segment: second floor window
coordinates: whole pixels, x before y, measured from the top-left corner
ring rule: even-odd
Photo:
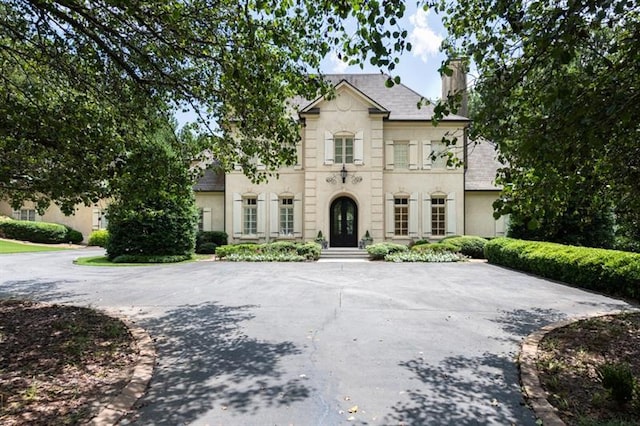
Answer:
[[[354,157],[354,141],[353,137],[335,137],[334,142],[334,160],[335,164],[339,164],[346,163],[346,164],[353,163]]]
[[[409,144],[405,141],[399,142],[394,142],[393,149],[394,153],[394,157],[393,162],[394,168],[401,169],[408,169],[409,165]]]

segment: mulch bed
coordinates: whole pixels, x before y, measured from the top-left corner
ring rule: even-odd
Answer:
[[[95,416],[108,398],[121,390],[130,379],[137,357],[136,348],[128,329],[121,321],[87,308],[56,305],[43,305],[29,301],[13,300],[0,300],[0,425],[62,425],[83,423]]]
[[[539,346],[537,365],[542,386],[547,393],[549,402],[557,408],[563,421],[569,425],[640,425],[640,313],[619,314],[579,321],[568,326],[556,329],[545,336]],[[610,392],[603,386],[599,372],[605,364],[628,365],[638,383],[632,400],[622,404],[615,401]]]

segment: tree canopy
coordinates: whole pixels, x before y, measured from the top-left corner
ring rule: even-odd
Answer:
[[[251,162],[257,155],[270,171],[294,161],[295,145],[299,138],[298,124],[292,117],[288,100],[298,95],[311,98],[328,90],[318,75],[320,61],[332,50],[338,50],[342,59],[355,65],[366,60],[391,72],[402,50],[411,48],[397,22],[406,8],[401,0],[294,1],[288,0],[132,0],[5,0],[0,3],[0,74],[2,79],[0,113],[0,196],[10,198],[17,204],[32,198],[43,206],[54,199],[70,212],[75,202],[89,203],[108,194],[114,165],[124,160],[144,133],[154,132],[149,126],[179,110],[192,109],[200,113],[198,131],[206,137],[209,150],[225,168],[239,162],[251,176],[259,178]],[[348,17],[354,22],[353,28],[345,28]]]
[[[446,15],[444,21],[450,35],[445,45],[450,55],[460,55],[474,61],[478,75],[474,88],[481,101],[476,107],[472,132],[497,142],[500,156],[506,165],[498,174],[498,182],[504,186],[503,197],[495,205],[498,214],[511,214],[516,224],[531,228],[549,225],[568,215],[583,222],[579,232],[589,232],[593,224],[588,222],[613,202],[619,218],[640,225],[640,145],[637,140],[640,132],[640,7],[636,0],[596,0],[584,1],[460,0],[454,3],[443,1],[435,6]]]

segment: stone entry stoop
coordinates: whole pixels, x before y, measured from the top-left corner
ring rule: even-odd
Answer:
[[[321,253],[320,260],[360,260],[365,261],[369,259],[368,253],[364,249],[360,249],[353,247],[341,248],[335,247],[323,249]]]

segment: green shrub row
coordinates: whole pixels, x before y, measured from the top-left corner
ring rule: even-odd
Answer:
[[[457,235],[444,238],[438,242],[430,244],[428,240],[418,240],[411,245],[411,250],[417,252],[426,252],[424,251],[438,252],[447,251],[456,253],[460,253],[468,257],[479,259],[484,259],[484,247],[488,240],[484,238],[475,236],[462,236]]]
[[[92,232],[89,236],[87,246],[97,246],[105,248],[108,242],[109,234],[108,230],[104,229],[99,229],[101,230],[96,230]]]
[[[383,260],[387,255],[399,252],[403,252],[408,250],[407,246],[400,244],[393,243],[387,242],[383,242],[370,245],[366,247],[367,252],[371,260]]]
[[[38,243],[52,244],[63,243],[80,243],[83,239],[82,233],[65,225],[43,222],[26,221],[16,220],[0,221],[0,236],[5,238]]]
[[[571,246],[552,243],[519,240],[508,238],[498,238],[490,241],[485,245],[485,255],[489,262],[532,273],[610,295],[640,299],[640,254],[613,250]]]
[[[404,251],[392,253],[384,257],[385,261],[396,262],[456,262],[464,260],[464,256],[458,253],[454,253],[449,251],[440,251],[442,252],[426,250],[422,251],[413,250],[409,251]]]
[[[321,250],[321,246],[315,242],[299,243],[284,241],[277,241],[277,242],[261,244],[247,243],[231,245],[225,245],[217,247],[215,252],[218,257],[222,259],[233,260],[275,261],[285,261],[287,257],[291,257],[291,260],[297,261],[296,256],[302,257],[300,260],[317,260],[320,256]]]

